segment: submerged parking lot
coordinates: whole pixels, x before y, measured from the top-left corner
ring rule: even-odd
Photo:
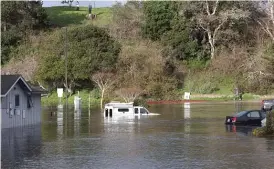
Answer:
[[[97,109],[82,109],[81,112],[75,112],[71,110],[67,113],[61,110],[47,107],[43,110],[41,125],[30,126],[14,129],[6,129],[2,131],[1,164],[2,168],[65,168],[158,168],[268,168],[274,167],[274,138],[258,138],[251,135],[252,128],[248,127],[233,127],[224,125],[225,116],[231,115],[237,111],[249,109],[260,109],[260,103],[248,102],[250,103],[227,103],[213,102],[211,103],[191,103],[190,106],[182,104],[172,105],[154,105],[147,108],[152,112],[162,114],[158,116],[145,116],[128,119],[104,118],[103,114]]]

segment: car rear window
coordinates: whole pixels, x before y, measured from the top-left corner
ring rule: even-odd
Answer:
[[[253,111],[248,113],[248,117],[257,118],[261,117],[260,116],[259,112],[257,111]]]
[[[245,114],[246,112],[247,114],[247,111],[244,111],[237,113],[233,116],[239,117]]]

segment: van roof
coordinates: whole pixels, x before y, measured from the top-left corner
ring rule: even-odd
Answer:
[[[106,106],[119,107],[133,107],[133,102],[127,103],[113,102],[111,102],[104,105]]]
[[[109,103],[105,104],[107,105],[111,105],[110,104],[112,105],[119,104],[130,105],[134,103],[132,102],[127,103],[114,101]]]

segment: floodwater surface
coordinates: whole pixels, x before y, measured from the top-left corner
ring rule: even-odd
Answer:
[[[234,127],[224,125],[225,116],[231,115],[237,111],[251,109],[260,109],[260,103],[241,103],[196,103],[177,105],[154,105],[147,108],[152,112],[161,114],[157,116],[143,116],[132,119],[123,118],[119,119],[115,118],[104,118],[103,114],[97,109],[90,110],[86,109],[76,112],[72,110],[68,112],[47,107],[43,109],[42,121],[41,125],[29,126],[14,129],[2,130],[1,161],[1,166],[6,169],[11,168],[15,169],[19,168],[56,169],[84,169],[86,168],[105,169],[111,168],[124,169],[180,168],[237,168],[241,169],[246,168],[274,168],[274,138],[259,138],[252,136],[250,127]]]

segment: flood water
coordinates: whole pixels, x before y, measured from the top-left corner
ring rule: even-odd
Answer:
[[[72,110],[67,113],[47,107],[44,108],[43,112],[41,125],[30,126],[14,129],[2,130],[1,163],[2,168],[10,168],[65,169],[91,168],[114,169],[138,169],[143,168],[147,169],[156,168],[192,168],[237,168],[241,169],[246,168],[274,168],[274,138],[258,138],[251,135],[252,128],[246,127],[238,127],[234,128],[224,125],[225,116],[230,115],[236,111],[251,109],[260,109],[260,103],[243,103],[237,105],[233,103],[192,103],[188,105],[154,105],[147,108],[152,112],[161,114],[157,116],[137,117],[134,119],[105,119],[98,109],[84,109],[76,113]],[[51,115],[51,111],[57,112]]]

